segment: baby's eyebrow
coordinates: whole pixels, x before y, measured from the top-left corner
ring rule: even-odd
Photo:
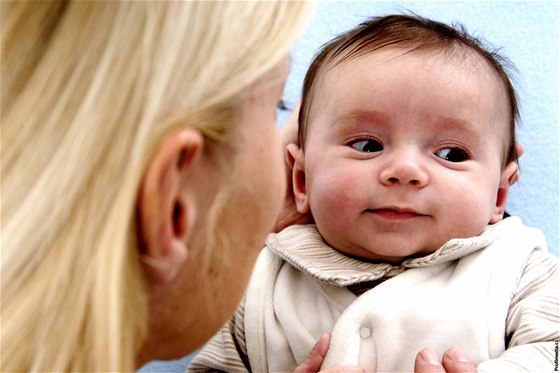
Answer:
[[[360,129],[373,125],[378,128],[388,126],[398,120],[394,114],[374,109],[356,109],[341,114],[332,121],[330,127],[335,130],[342,130],[347,131]],[[430,115],[426,115],[424,119],[418,124],[427,130],[435,131],[444,134],[459,136],[462,138],[471,142],[479,142],[483,139],[478,127],[469,121],[457,117],[434,114]]]
[[[480,144],[478,145],[487,144],[490,138],[484,138],[483,134],[480,130],[480,124],[477,125],[466,120],[460,118],[436,115],[430,115],[424,123],[426,129],[432,131],[438,132],[443,136],[448,136],[460,138],[463,141],[471,145]]]
[[[444,126],[448,128],[453,129],[453,128],[458,129],[473,130],[473,124],[468,121],[459,118],[439,115],[430,115],[426,123],[432,126]]]
[[[427,119],[425,123],[427,128],[439,129],[443,129],[449,132],[459,132],[462,134],[468,135],[474,139],[480,139],[481,135],[478,128],[472,123],[466,120],[460,118],[438,115],[430,115]]]
[[[341,124],[347,125],[352,123],[357,124],[377,123],[378,124],[389,123],[393,118],[393,116],[387,113],[381,111],[375,110],[352,110],[344,113],[335,119],[332,123],[332,127],[336,127]]]

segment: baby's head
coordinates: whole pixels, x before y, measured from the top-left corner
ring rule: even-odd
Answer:
[[[503,66],[504,60],[495,53],[486,50],[465,32],[420,17],[399,15],[373,19],[342,35],[325,45],[313,62],[306,77],[299,121],[299,139],[302,149],[292,146],[288,149],[295,160],[293,179],[297,206],[300,213],[311,212],[321,234],[329,244],[345,253],[366,259],[398,262],[406,258],[433,252],[450,239],[479,235],[488,224],[494,224],[502,219],[510,182],[518,172],[515,143],[515,123],[519,112],[514,88]]]
[[[495,51],[486,50],[480,41],[471,36],[461,27],[455,28],[439,22],[416,16],[400,15],[382,16],[363,23],[357,27],[342,34],[324,45],[314,59],[306,75],[303,90],[302,103],[299,115],[299,125],[298,140],[304,149],[309,124],[312,120],[313,110],[321,110],[314,103],[315,96],[321,93],[321,82],[330,69],[344,62],[385,49],[390,49],[406,53],[431,54],[449,58],[449,64],[461,62],[461,58],[479,59],[478,63],[486,62],[487,73],[503,86],[502,98],[507,100],[509,115],[507,134],[504,140],[504,162],[516,160],[515,139],[515,124],[518,117],[518,103],[514,87],[505,69],[510,63]]]

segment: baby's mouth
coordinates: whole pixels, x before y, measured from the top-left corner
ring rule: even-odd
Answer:
[[[408,208],[388,207],[383,207],[381,208],[372,209],[368,209],[364,212],[375,215],[384,219],[396,221],[394,220],[405,220],[412,219],[420,217],[425,216],[425,215],[413,209]]]

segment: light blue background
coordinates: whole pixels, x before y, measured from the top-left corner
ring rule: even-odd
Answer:
[[[318,3],[315,15],[294,49],[292,55],[292,68],[285,91],[285,101],[292,105],[299,99],[303,77],[314,54],[321,45],[340,33],[352,28],[368,17],[410,11],[423,16],[447,23],[459,21],[465,25],[470,33],[487,41],[493,46],[502,48],[501,53],[512,60],[517,67],[516,84],[521,104],[522,125],[518,133],[519,141],[525,146],[525,154],[520,161],[522,172],[522,180],[511,189],[507,210],[512,214],[520,216],[527,225],[538,227],[544,232],[549,244],[549,250],[558,256],[560,209],[559,197],[560,161],[559,144],[559,14],[558,1],[392,1],[323,1]],[[176,361],[150,363],[142,368],[140,372],[184,372],[189,357]],[[279,123],[284,123],[287,116],[280,114]]]

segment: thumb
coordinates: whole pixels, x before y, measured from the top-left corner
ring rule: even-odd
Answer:
[[[330,340],[330,334],[324,333],[317,342],[312,349],[304,362],[295,369],[293,373],[317,373],[321,366],[329,346]]]

